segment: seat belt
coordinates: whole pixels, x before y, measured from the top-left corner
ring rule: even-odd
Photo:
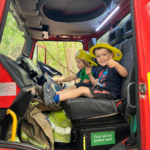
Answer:
[[[134,115],[132,115],[131,128],[131,134],[128,138],[124,143],[126,148],[130,149],[133,148],[131,149],[136,148],[137,148],[137,125],[136,114]]]
[[[132,133],[124,143],[126,148],[127,149],[131,149],[135,148],[133,149],[137,148],[137,132],[133,133]]]

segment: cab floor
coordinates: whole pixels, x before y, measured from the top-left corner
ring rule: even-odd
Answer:
[[[54,146],[55,150],[76,150],[75,147],[75,145],[71,144],[73,143],[65,144],[59,143],[55,143]]]

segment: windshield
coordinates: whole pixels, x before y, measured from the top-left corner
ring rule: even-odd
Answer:
[[[7,56],[13,58],[11,59],[15,59],[20,56],[20,55],[22,51],[25,40],[24,36],[23,38],[24,33],[17,29],[17,24],[15,20],[10,12],[8,12],[7,18],[3,34],[1,43],[0,44],[0,53],[1,53]]]
[[[36,43],[36,46],[34,51],[33,60],[33,61],[36,65],[36,60],[39,60],[49,65],[63,74],[65,78],[66,77],[69,76],[73,74],[77,74],[75,73],[78,72],[78,70],[75,59],[75,55],[79,49],[83,49],[83,44],[80,42],[71,42],[63,41],[65,42],[59,41],[60,42],[52,41],[40,41]]]

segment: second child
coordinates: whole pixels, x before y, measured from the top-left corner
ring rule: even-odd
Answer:
[[[79,72],[74,75],[70,76],[60,80],[56,80],[57,83],[66,82],[72,81],[78,79],[80,79],[80,82],[79,83],[75,83],[74,86],[68,87],[70,88],[63,89],[63,91],[68,90],[70,90],[78,88],[82,86],[88,87],[92,87],[92,85],[90,81],[89,77],[86,73],[86,67],[95,66],[97,66],[97,64],[93,61],[91,56],[89,52],[83,51],[85,50],[80,49],[80,51],[79,49],[75,57],[75,58]],[[96,72],[93,68],[92,70],[92,75],[95,76],[96,76]]]

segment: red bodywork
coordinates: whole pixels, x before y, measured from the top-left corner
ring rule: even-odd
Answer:
[[[150,103],[148,91],[148,86],[147,73],[150,72],[150,43],[149,39],[150,35],[150,1],[148,0],[134,0],[133,6],[134,8],[134,17],[135,25],[136,43],[137,49],[138,69],[138,84],[143,83],[147,84],[146,85],[147,91],[141,98],[141,94],[139,91],[139,98],[140,114],[141,140],[141,149],[144,150],[149,150],[150,148],[149,136],[150,134],[150,118],[149,120],[150,112]]]
[[[4,96],[0,96],[0,108],[9,108],[12,104],[16,97],[20,91],[21,90],[16,83],[16,95],[10,96],[12,95],[6,96],[8,95]],[[11,76],[9,74],[2,64],[0,62],[0,83],[15,83],[15,82]]]
[[[0,25],[2,21],[5,8],[6,0],[0,0]]]
[[[0,108],[9,108],[12,104],[16,97],[20,91],[21,90],[16,83],[16,95],[10,96],[12,95],[8,96],[0,96]],[[14,82],[15,84],[15,82],[11,76],[9,74],[1,63],[0,64],[0,83],[10,83]],[[0,0],[0,28],[1,26],[2,21],[5,8],[6,2],[6,0]]]

